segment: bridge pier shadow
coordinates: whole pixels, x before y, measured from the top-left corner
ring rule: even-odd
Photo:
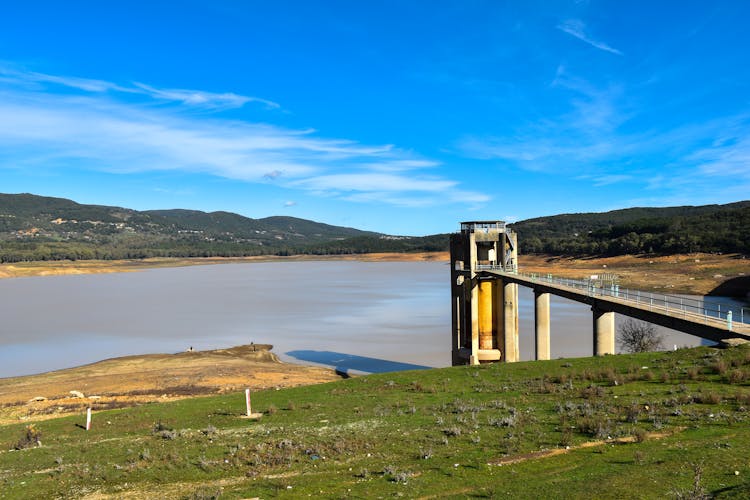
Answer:
[[[334,367],[337,373],[346,376],[352,372],[367,373],[382,373],[399,371],[428,369],[433,368],[428,366],[392,361],[376,358],[360,356],[350,354],[328,351],[302,350],[288,351],[285,354],[301,361],[305,361]]]

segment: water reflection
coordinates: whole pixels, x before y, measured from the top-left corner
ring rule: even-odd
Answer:
[[[426,369],[431,367],[407,363],[397,362],[387,360],[328,351],[299,350],[286,352],[285,354],[299,360],[334,367],[337,372],[346,375],[354,373],[382,373],[398,371]]]

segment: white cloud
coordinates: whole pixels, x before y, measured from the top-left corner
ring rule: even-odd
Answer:
[[[183,90],[162,90],[141,84],[128,88],[109,82],[0,70],[14,80],[7,86],[0,79],[0,148],[7,164],[23,167],[72,168],[124,173],[155,171],[181,171],[203,173],[247,182],[272,183],[284,188],[303,190],[317,195],[404,206],[438,205],[447,201],[464,204],[483,203],[490,199],[486,194],[461,191],[458,182],[436,175],[424,175],[424,169],[439,169],[439,163],[389,144],[369,145],[346,139],[320,137],[314,129],[303,130],[189,113],[189,109],[207,103],[216,108],[233,106],[256,99],[235,95]],[[134,93],[152,99],[176,101],[189,107],[176,109],[133,102],[121,96]],[[41,84],[62,85],[85,92],[54,92]]]
[[[455,187],[457,183],[453,181],[371,172],[365,173],[346,173],[316,176],[297,181],[294,184],[318,191],[338,190],[345,191],[404,192],[408,191],[427,192],[443,192]]]
[[[590,181],[594,187],[623,185],[626,190],[641,187],[644,198],[654,205],[715,203],[724,200],[747,199],[750,192],[750,113],[718,117],[669,126],[653,120],[654,110],[631,107],[622,88],[614,86],[599,88],[568,74],[561,65],[550,89],[568,92],[568,109],[555,116],[547,116],[523,125],[503,136],[469,136],[458,142],[458,149],[471,158],[497,161],[506,168],[516,168]]]
[[[4,82],[25,85],[32,83],[39,84],[52,84],[92,93],[101,93],[110,92],[137,95],[142,95],[159,100],[176,102],[195,107],[220,110],[241,107],[248,103],[253,102],[261,103],[268,109],[279,109],[281,105],[270,100],[240,95],[233,93],[216,93],[197,90],[181,89],[161,89],[143,83],[135,82],[131,85],[121,85],[106,81],[100,80],[66,76],[51,75],[42,73],[16,69],[6,65],[0,65],[0,75],[4,76]]]
[[[559,115],[546,117],[524,125],[515,132],[501,137],[466,137],[458,143],[459,149],[469,156],[480,159],[502,159],[513,163],[526,170],[585,175],[598,172],[598,163],[615,157],[624,158],[643,147],[643,137],[619,134],[618,129],[633,117],[633,112],[622,104],[624,91],[617,86],[597,87],[584,80],[571,75],[560,64],[550,88],[561,94],[560,102],[565,103],[567,98],[568,109]]]
[[[579,179],[584,180],[590,180],[593,182],[593,186],[600,187],[624,182],[629,181],[633,179],[633,175],[621,174],[607,174],[603,175],[593,175],[595,176],[586,175],[580,176]]]
[[[614,48],[600,41],[594,39],[587,34],[585,30],[585,26],[582,21],[573,19],[575,20],[568,20],[557,26],[558,29],[592,46],[598,49],[617,55],[624,55],[621,51]]]
[[[750,127],[745,127],[745,129],[725,130],[722,134],[711,146],[697,150],[689,158],[699,165],[701,174],[713,177],[723,177],[750,180]]]
[[[280,108],[279,104],[269,100],[253,97],[244,96],[232,93],[214,93],[202,91],[182,89],[159,89],[142,83],[134,82],[135,88],[154,98],[170,101],[175,101],[194,106],[200,107],[223,108],[236,108],[241,107],[249,102],[258,102],[264,104],[267,108],[274,109]]]
[[[286,201],[283,205],[285,207],[292,207],[297,205],[297,202],[289,200],[290,201]]]

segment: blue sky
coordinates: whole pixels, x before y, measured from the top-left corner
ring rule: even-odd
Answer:
[[[418,235],[457,230],[459,220],[518,220],[538,216],[642,206],[724,203],[750,198],[750,3],[738,1],[610,1],[383,1],[371,2],[133,1],[7,2],[0,18],[0,193],[26,192],[139,209],[184,208],[233,211],[251,217],[288,215],[389,233]]]

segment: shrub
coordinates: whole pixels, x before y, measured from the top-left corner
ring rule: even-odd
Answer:
[[[446,436],[452,436],[450,437],[456,436],[460,436],[462,432],[460,427],[454,426],[449,428],[448,428],[443,431]]]
[[[618,341],[622,348],[629,352],[645,352],[663,349],[663,337],[652,324],[631,319],[628,319],[621,324],[618,330]]]
[[[732,384],[739,384],[745,382],[747,378],[747,374],[744,370],[736,369],[729,372],[727,378],[728,382]]]
[[[720,394],[713,392],[709,392],[707,393],[703,393],[699,395],[699,396],[695,398],[698,403],[705,404],[713,404],[713,405],[721,403],[722,398]]]
[[[625,410],[625,417],[627,422],[632,423],[637,423],[640,415],[641,410],[640,405],[636,403],[632,403],[632,404],[628,406]]]
[[[19,450],[37,446],[41,446],[41,431],[37,429],[34,424],[30,424],[25,427],[22,436],[19,440],[14,447],[14,449]]]
[[[596,438],[603,439],[607,438],[611,431],[611,423],[608,419],[599,416],[595,417],[585,416],[587,417],[582,417],[577,420],[577,427],[580,432]]]
[[[152,431],[155,436],[160,437],[167,440],[174,440],[177,436],[177,432],[164,424],[159,420],[154,426]]]
[[[647,435],[646,431],[643,429],[638,427],[634,427],[632,431],[632,435],[636,443],[641,443],[646,439]]]
[[[726,375],[727,371],[728,371],[728,367],[726,363],[723,359],[719,359],[717,362],[712,365],[712,371],[717,374],[722,376]]]
[[[581,390],[581,397],[585,399],[590,399],[604,396],[606,391],[600,386],[592,384],[587,387]]]

